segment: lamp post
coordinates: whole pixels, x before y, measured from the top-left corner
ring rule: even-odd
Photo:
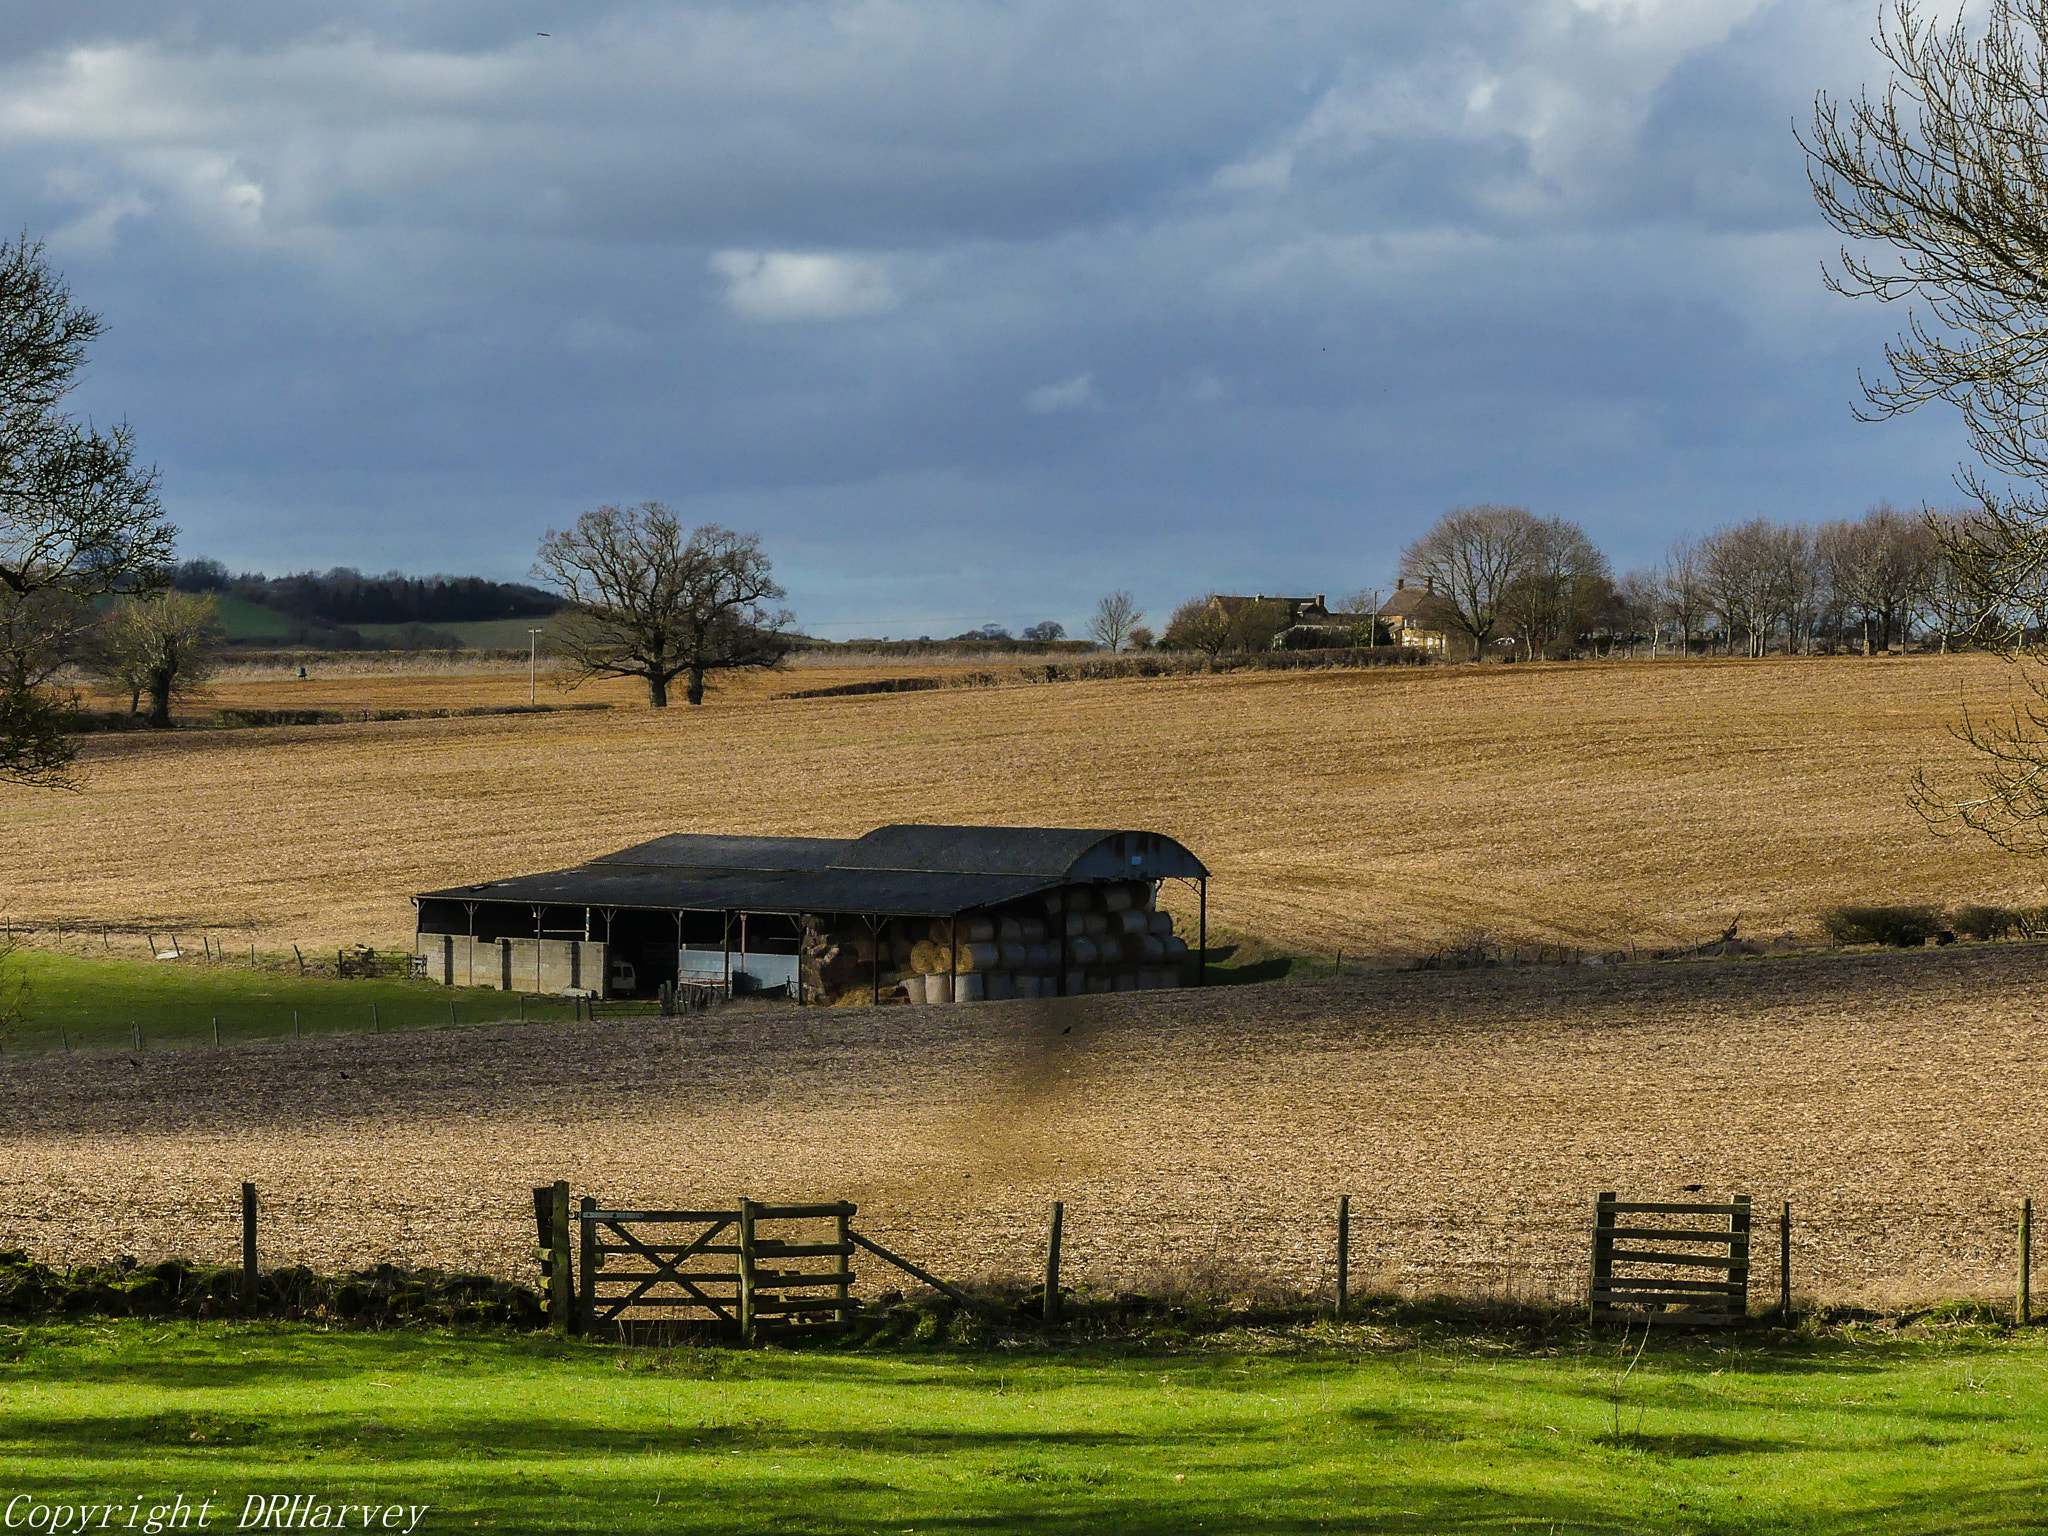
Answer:
[[[529,628],[530,646],[529,669],[529,706],[533,706],[536,702],[535,685],[537,666],[537,639],[539,634],[543,632],[541,628]]]

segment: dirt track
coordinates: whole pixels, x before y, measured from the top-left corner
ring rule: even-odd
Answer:
[[[848,1197],[863,1205],[862,1227],[949,1273],[1026,1272],[1037,1262],[1045,1201],[1066,1199],[1071,1270],[1100,1284],[1132,1281],[1149,1269],[1234,1265],[1300,1284],[1326,1279],[1336,1195],[1352,1195],[1360,1268],[1411,1287],[1574,1288],[1582,1275],[1584,1203],[1602,1187],[1666,1197],[1688,1183],[1795,1203],[1800,1285],[1874,1300],[2011,1289],[2010,1212],[2021,1195],[2048,1192],[2048,1061],[2040,984],[2048,949],[2032,946],[1619,968],[1382,975],[1328,984],[948,1009],[735,1012],[703,1022],[486,1029],[171,1053],[15,1060],[0,1066],[0,1240],[65,1262],[111,1254],[232,1256],[237,1182],[253,1177],[265,1194],[265,1262],[428,1261],[523,1274],[531,1242],[529,1186],[561,1177],[609,1202]]]

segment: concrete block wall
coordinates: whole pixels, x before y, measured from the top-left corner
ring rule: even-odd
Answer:
[[[418,936],[419,952],[425,956],[428,979],[450,986],[474,986],[529,993],[557,993],[578,989],[606,995],[607,947],[604,943],[574,939],[536,939],[476,940],[467,936],[423,933]]]

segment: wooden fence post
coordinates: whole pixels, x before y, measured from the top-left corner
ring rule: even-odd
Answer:
[[[738,1201],[739,1287],[738,1297],[739,1321],[743,1341],[749,1345],[754,1342],[756,1333],[755,1296],[756,1273],[754,1231],[754,1202],[743,1196]]]
[[[244,1181],[241,1186],[242,1206],[242,1297],[245,1305],[253,1306],[257,1297],[258,1274],[257,1215],[258,1206],[256,1186],[251,1182]]]
[[[1615,1214],[1611,1207],[1617,1196],[1611,1191],[1597,1194],[1593,1236],[1592,1271],[1588,1297],[1589,1317],[1599,1312],[1603,1283],[1612,1279]]]
[[[377,1004],[373,999],[371,1006],[373,1025],[373,1033],[381,1033],[381,1023]]]
[[[852,1209],[843,1205],[836,1219],[836,1241],[840,1251],[838,1265],[841,1271],[850,1275],[853,1249],[849,1234]],[[836,1286],[836,1298],[839,1304],[835,1317],[841,1324],[850,1322],[852,1317],[850,1282],[842,1279]]]
[[[1781,1323],[1789,1325],[1792,1314],[1790,1294],[1790,1245],[1792,1220],[1789,1200],[1781,1204],[1779,1227],[1780,1245],[1780,1294],[1779,1315]]]
[[[551,1212],[550,1318],[552,1330],[560,1337],[569,1333],[573,1301],[573,1272],[569,1233],[570,1225],[570,1195],[568,1181],[559,1181],[552,1187]]]
[[[595,1316],[596,1288],[596,1272],[599,1264],[597,1224],[587,1215],[597,1207],[594,1197],[586,1195],[579,1200],[578,1304],[575,1330],[580,1333],[589,1331]]]
[[[1348,1274],[1350,1251],[1350,1200],[1348,1195],[1339,1198],[1337,1231],[1336,1304],[1335,1318],[1338,1323],[1344,1323],[1348,1309]]]
[[[1049,1324],[1057,1320],[1060,1309],[1060,1270],[1064,1206],[1062,1201],[1051,1202],[1044,1286],[1043,1320]]]
[[[2018,1270],[2016,1324],[2021,1327],[2029,1326],[2031,1318],[2031,1197],[2023,1199],[2020,1210],[2018,1232]]]
[[[217,1016],[212,1016],[212,1029],[214,1045],[218,1048],[221,1044],[221,1040],[219,1024]]]
[[[134,1050],[142,1051],[142,1037],[138,1022],[131,1021],[131,1034]]]

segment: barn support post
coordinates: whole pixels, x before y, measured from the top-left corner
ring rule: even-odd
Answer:
[[[956,910],[950,919],[949,930],[951,942],[950,981],[952,1002],[960,1002],[959,939],[960,913]]]
[[[729,1000],[732,995],[732,956],[731,939],[732,913],[726,910],[722,915],[723,972],[725,989]]]
[[[465,902],[468,920],[468,936],[469,940],[465,984],[474,986],[474,952],[476,933],[476,922],[477,902]]]
[[[870,914],[867,920],[870,927],[873,944],[873,954],[871,960],[872,986],[872,1001],[874,1005],[879,1006],[880,972],[880,939],[881,923],[878,914]]]
[[[1206,875],[1198,881],[1199,904],[1198,951],[1198,970],[1197,985],[1204,986],[1208,985],[1206,954]]]

